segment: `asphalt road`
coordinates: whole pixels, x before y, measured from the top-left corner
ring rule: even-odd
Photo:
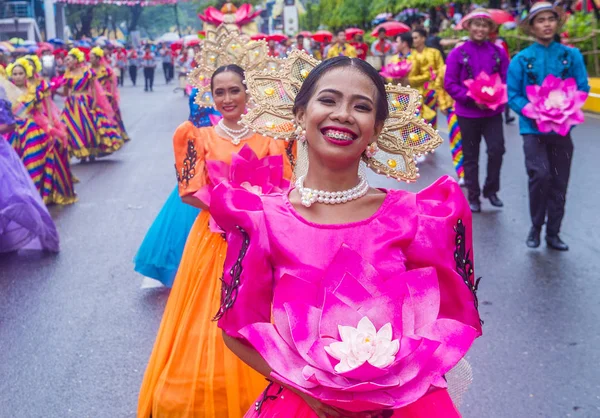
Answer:
[[[171,136],[177,125],[188,117],[187,99],[165,87],[159,73],[154,93],[144,93],[140,86],[122,88],[122,110],[132,141],[115,155],[92,164],[74,164],[72,168],[81,181],[77,186],[79,202],[72,206],[50,210],[61,234],[61,252],[57,255],[21,253],[0,257],[0,418],[76,417],[107,418],[135,417],[138,391],[168,293],[167,289],[140,289],[143,278],[133,272],[131,261],[141,241],[175,183],[172,163]],[[527,185],[521,141],[516,125],[505,127],[507,150],[503,169],[501,194],[506,208],[497,210],[484,201],[484,212],[474,217],[476,275],[483,276],[479,295],[485,331],[468,356],[474,371],[474,381],[461,408],[465,417],[600,417],[600,236],[599,203],[600,119],[589,116],[585,124],[574,132],[576,147],[562,238],[572,247],[569,253],[526,249],[524,242],[528,230]],[[447,144],[421,166],[422,177],[417,185],[408,186],[371,175],[372,184],[381,187],[409,187],[412,191],[424,187],[441,175],[453,173]]]

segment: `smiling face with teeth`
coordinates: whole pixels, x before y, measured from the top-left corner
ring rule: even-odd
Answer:
[[[311,164],[318,161],[326,165],[331,169],[353,167],[357,168],[362,154],[370,143],[374,141],[380,132],[383,123],[376,122],[377,115],[378,92],[372,80],[366,75],[352,66],[346,66],[332,69],[322,75],[315,85],[312,95],[305,107],[297,110],[296,115],[296,120],[306,131],[306,136],[308,143],[308,153]]]

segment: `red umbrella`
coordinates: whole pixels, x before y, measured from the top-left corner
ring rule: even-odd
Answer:
[[[508,12],[504,10],[498,9],[488,9],[493,21],[497,24],[500,25],[507,23],[516,22],[515,17]],[[456,30],[462,30],[464,21],[464,17],[455,27]]]
[[[312,33],[309,31],[302,31],[297,35],[301,35],[305,37],[306,38],[310,38],[312,37]]]
[[[325,30],[321,30],[316,32],[315,32],[312,37],[315,41],[319,42],[323,42],[330,41],[333,39],[333,34],[330,32]]]
[[[280,42],[288,39],[288,38],[285,34],[277,33],[276,34],[272,34],[267,36],[266,39],[267,41],[271,41]]]
[[[251,36],[251,39],[254,40],[262,40],[267,38],[267,35],[259,32]]]
[[[385,34],[389,37],[392,37],[402,33],[410,32],[410,27],[403,23],[395,21],[388,21],[379,25],[371,32],[371,36],[377,37],[379,29],[382,28],[386,30]]]
[[[591,12],[593,9],[593,5],[591,4],[592,0],[579,0],[576,4],[575,9],[577,11],[581,11],[583,10],[587,12]],[[600,1],[597,0],[595,1],[596,5],[600,7]],[[585,10],[584,7],[584,2],[585,4]]]
[[[354,36],[359,35],[364,35],[364,30],[357,28],[349,28],[345,30],[345,33],[348,40],[350,40],[354,38]]]
[[[200,44],[201,43],[200,39],[193,39],[186,42],[186,46],[190,47],[191,46],[196,46]]]

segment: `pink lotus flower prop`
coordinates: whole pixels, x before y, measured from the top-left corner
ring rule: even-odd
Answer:
[[[283,157],[280,155],[267,157],[259,159],[251,148],[247,144],[236,154],[232,155],[231,165],[221,161],[209,160],[206,163],[206,167],[211,184],[204,187],[194,194],[194,196],[210,207],[210,197],[212,189],[222,182],[226,181],[235,186],[244,188],[256,194],[262,195],[272,193],[281,192],[289,187],[289,181],[283,177],[284,168]]]
[[[380,71],[380,75],[386,78],[398,79],[406,77],[410,72],[412,68],[412,62],[405,60],[395,63],[391,63],[384,66]]]
[[[319,285],[288,274],[281,278],[274,290],[273,309],[273,323],[255,323],[241,329],[240,334],[257,349],[273,370],[273,377],[333,406],[354,412],[385,409],[397,409],[414,402],[423,396],[433,387],[444,388],[447,382],[442,377],[464,357],[477,335],[477,330],[454,319],[439,318],[440,292],[437,274],[433,267],[412,270],[385,280],[353,250],[343,245],[325,273]]]
[[[465,86],[468,88],[467,96],[472,98],[476,102],[480,104],[486,105],[489,109],[494,110],[508,102],[507,87],[502,81],[499,74],[497,73],[490,75],[482,71],[475,79],[469,79],[464,81]]]
[[[261,14],[261,10],[253,11],[252,5],[248,4],[243,4],[234,12],[235,22],[240,27],[252,22],[257,17]],[[201,13],[197,15],[202,21],[217,26],[225,22],[226,18],[226,14],[211,6],[204,10],[204,14]]]
[[[588,93],[577,90],[576,82],[572,77],[564,80],[549,74],[543,82],[541,86],[535,85],[530,85],[526,87],[527,96],[530,102],[523,109],[523,115],[529,118],[536,120],[538,129],[542,132],[555,132],[560,135],[565,136],[570,132],[571,127],[584,122],[584,115],[582,107],[587,98]]]

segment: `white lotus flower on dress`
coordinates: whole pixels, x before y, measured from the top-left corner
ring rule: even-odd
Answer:
[[[367,362],[373,366],[382,369],[392,364],[400,347],[399,340],[392,340],[392,328],[390,323],[387,323],[377,331],[374,325],[369,318],[365,316],[359,322],[356,328],[349,326],[338,326],[340,337],[342,341],[333,343],[325,347],[325,351],[332,357],[340,361],[335,367],[335,371],[339,373],[343,373],[357,368]]]

